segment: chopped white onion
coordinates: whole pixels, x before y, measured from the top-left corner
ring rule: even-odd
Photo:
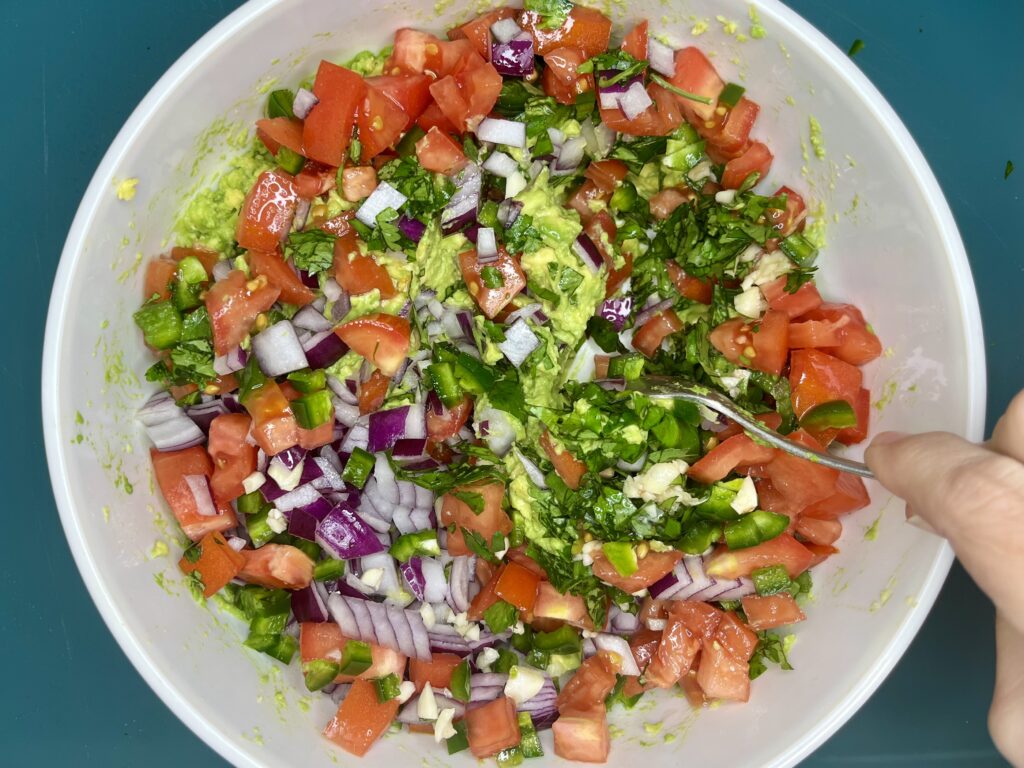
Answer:
[[[632,83],[625,93],[620,96],[619,105],[623,113],[628,120],[633,120],[654,104],[652,100],[640,81]]]
[[[185,475],[184,479],[189,488],[195,502],[197,513],[202,516],[209,517],[217,516],[219,513],[213,498],[207,475]]]
[[[386,182],[381,182],[357,211],[356,216],[365,226],[375,227],[377,217],[380,213],[389,208],[397,210],[407,201],[407,197]]]
[[[599,95],[599,102],[602,109],[615,109],[619,108],[619,99],[621,94],[609,91],[602,91]]]
[[[308,362],[293,325],[287,320],[282,320],[252,337],[252,350],[259,362],[261,370],[268,376],[278,376],[308,367]]]
[[[523,31],[515,21],[514,19],[506,18],[498,21],[491,25],[490,31],[493,37],[500,43],[508,43],[516,37]]]
[[[579,136],[565,141],[559,149],[557,158],[554,164],[553,175],[563,175],[574,172],[579,166],[583,159],[586,148],[586,138]]]
[[[483,169],[495,175],[505,179],[518,172],[518,165],[514,159],[505,153],[498,151],[493,151],[483,164]]]
[[[293,100],[292,110],[296,118],[301,119],[305,119],[314,106],[319,103],[319,99],[310,91],[304,88],[300,88],[296,93]]]
[[[493,228],[487,227],[483,227],[477,230],[477,254],[482,264],[484,259],[492,259],[498,255],[495,232]]]
[[[548,135],[553,145],[557,147],[562,145],[566,140],[566,134],[562,131],[553,127],[549,127],[547,130]]]
[[[653,36],[649,36],[648,41],[648,59],[652,69],[661,74],[667,77],[673,77],[675,74],[675,50],[669,46],[664,44],[657,40]]]
[[[517,171],[506,179],[505,190],[505,198],[510,199],[514,197],[524,190],[528,184],[527,180],[521,172]]]
[[[526,128],[524,123],[505,119],[493,118],[484,118],[475,131],[479,140],[513,147],[522,148],[526,146]]]
[[[504,355],[517,368],[528,358],[531,353],[539,347],[540,341],[524,320],[520,319],[505,330],[505,339],[498,345]]]

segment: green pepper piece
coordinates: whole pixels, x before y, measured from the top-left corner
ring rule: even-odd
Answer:
[[[290,406],[296,421],[301,428],[310,430],[315,429],[330,422],[333,417],[333,405],[330,393],[326,389],[302,395],[303,396],[291,401]]]
[[[440,556],[440,548],[436,530],[425,530],[399,536],[389,549],[389,554],[403,564],[416,555],[429,556]]]
[[[638,569],[638,562],[634,546],[629,542],[605,542],[602,546],[602,550],[610,563],[621,576],[628,577],[635,573]]]
[[[376,690],[378,701],[384,703],[399,697],[401,693],[400,688],[401,680],[395,673],[391,673],[383,677],[373,679],[373,682]]]
[[[757,594],[762,596],[773,595],[788,589],[791,582],[787,571],[783,565],[774,565],[755,569],[751,574]]]
[[[304,394],[312,393],[320,390],[324,390],[326,386],[326,373],[322,370],[313,370],[306,368],[288,374],[286,379],[293,385],[295,389]]]
[[[332,683],[339,674],[340,667],[338,663],[325,659],[314,659],[303,663],[302,668],[306,687],[310,691],[317,691]]]
[[[851,404],[845,400],[836,400],[819,404],[808,410],[800,420],[800,427],[816,431],[831,429],[841,429],[857,426],[857,416]]]
[[[362,489],[375,465],[375,457],[363,449],[356,447],[349,458],[342,474],[342,478],[346,483]]]
[[[354,640],[349,640],[345,644],[339,666],[341,674],[350,675],[358,675],[367,670],[372,664],[372,658],[370,646],[366,642]]]
[[[427,374],[432,388],[444,405],[450,408],[457,406],[462,402],[463,396],[462,388],[456,378],[454,366],[448,362],[436,362],[427,367]]]
[[[471,675],[468,661],[464,660],[454,668],[451,679],[450,686],[450,690],[453,698],[462,702],[469,702],[471,695]]]
[[[582,645],[580,635],[571,627],[566,624],[559,628],[550,632],[539,632],[534,635],[534,648],[549,654],[567,654],[581,651]]]
[[[162,301],[145,305],[133,314],[133,318],[143,333],[146,344],[157,349],[166,349],[181,341],[183,328],[181,313],[168,301]]]

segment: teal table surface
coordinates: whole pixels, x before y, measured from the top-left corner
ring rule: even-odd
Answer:
[[[0,358],[7,445],[0,466],[10,540],[0,561],[0,640],[7,680],[0,702],[0,765],[93,766],[217,766],[224,762],[187,730],[150,691],[119,650],[84,590],[65,543],[48,482],[39,415],[39,376],[44,320],[52,281],[62,245],[79,200],[101,156],[138,101],[186,48],[239,3],[228,0],[178,0],[170,3],[106,0],[77,3],[3,0],[1,17],[7,34],[0,57],[8,82],[2,120],[6,160],[2,204],[8,233],[2,267],[11,327],[4,335],[13,352]],[[855,60],[891,102],[921,146],[951,204],[971,258],[984,318],[989,374],[989,427],[1024,380],[1024,355],[1019,335],[1020,289],[1024,260],[1017,226],[1024,220],[1024,102],[1020,91],[1024,69],[1024,4],[1017,0],[792,0],[790,4],[845,50],[858,37],[866,44]],[[925,626],[896,670],[851,721],[804,763],[808,766],[1004,766],[987,733],[986,714],[994,675],[993,609],[957,565]],[[1003,179],[1008,159],[1018,164],[1017,173]]]

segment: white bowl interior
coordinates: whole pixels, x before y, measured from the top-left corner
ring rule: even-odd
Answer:
[[[456,1],[437,17],[432,0],[398,3],[253,2],[210,32],[159,82],[119,135],[86,194],[65,248],[51,301],[43,376],[47,447],[55,492],[76,560],[105,620],[139,671],[179,716],[225,757],[238,765],[327,765],[357,763],[317,736],[333,709],[326,697],[306,695],[299,674],[239,645],[245,631],[235,620],[191,600],[178,575],[176,529],[152,483],[145,438],[131,418],[149,391],[141,375],[150,362],[130,316],[140,298],[141,260],[166,249],[175,212],[196,184],[210,179],[263,108],[265,91],[275,82],[293,86],[325,56],[337,60],[387,43],[396,27],[412,25],[439,30],[467,13]],[[859,304],[889,350],[866,374],[877,404],[873,431],[946,429],[979,438],[984,412],[984,360],[974,286],[951,215],[926,164],[890,108],[842,54],[798,17],[774,1],[757,6],[767,38],[739,41],[736,34],[749,34],[748,5],[737,0],[697,0],[687,3],[640,0],[610,5],[619,30],[643,16],[677,44],[700,44],[727,80],[741,81],[763,109],[755,131],[776,153],[770,181],[788,184],[826,208],[828,246],[819,263],[825,297]],[[612,760],[669,766],[697,756],[707,766],[790,766],[833,732],[875,688],[908,644],[938,592],[952,557],[944,542],[902,524],[902,506],[875,484],[872,507],[848,518],[840,554],[815,572],[815,597],[790,656],[796,672],[770,671],[754,683],[751,703],[692,713],[684,700],[666,695],[612,719],[623,730],[614,742]],[[389,736],[362,762],[375,767],[411,760],[470,765],[464,754],[451,758],[419,736]],[[140,180],[134,201],[118,201],[112,184],[130,176]],[[819,120],[827,155],[820,160],[809,143],[809,116]],[[722,14],[739,25],[732,35],[715,17]],[[158,539],[169,545],[172,555],[154,556]],[[694,39],[691,28],[706,21],[709,30]]]

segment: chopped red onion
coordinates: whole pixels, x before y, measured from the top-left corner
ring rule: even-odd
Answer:
[[[330,620],[325,601],[313,584],[304,588],[293,592],[290,594],[291,608],[296,620],[303,623],[307,622],[324,623]]]
[[[258,360],[262,371],[268,376],[275,377],[307,367],[308,362],[302,346],[290,321],[283,319],[252,337],[252,349]]]
[[[247,363],[248,357],[248,353],[240,346],[236,346],[225,355],[215,358],[214,363],[214,369],[216,373],[223,376],[243,369]]]
[[[606,93],[625,94],[634,83],[643,83],[643,75],[634,75],[634,76],[620,80],[609,85],[599,87],[600,93]],[[612,70],[601,70],[598,74],[598,81],[605,80],[609,80],[621,74],[621,70]]]
[[[309,366],[314,369],[328,368],[342,358],[349,351],[347,346],[331,329],[313,334],[301,347]]]
[[[331,330],[334,325],[323,314],[311,305],[307,305],[298,311],[293,317],[291,322],[295,328],[307,330],[316,333]]]
[[[538,488],[545,489],[547,488],[545,475],[536,464],[517,448],[514,448],[515,455],[522,465],[528,477]]]
[[[635,326],[638,327],[643,325],[659,313],[672,307],[675,302],[671,299],[666,299],[651,306],[638,313],[635,320]]]
[[[621,94],[609,91],[602,91],[599,95],[599,102],[602,109],[610,110],[619,108],[619,98]]]
[[[470,603],[469,590],[470,572],[475,563],[475,558],[471,556],[459,556],[453,558],[446,599],[454,612],[459,613],[466,611]]]
[[[425,582],[422,565],[422,559],[418,557],[412,557],[406,562],[399,565],[401,571],[404,579],[410,590],[416,599],[422,601],[424,597]]]
[[[632,296],[628,295],[620,297],[607,299],[600,305],[597,315],[612,323],[616,330],[621,332],[632,311]]]
[[[324,284],[322,289],[325,299],[329,302],[334,302],[339,300],[346,292],[334,278],[329,278]]]
[[[660,74],[670,78],[675,75],[675,50],[669,46],[662,43],[652,36],[648,36],[648,58],[651,68]]]
[[[457,189],[442,212],[441,221],[442,234],[448,235],[463,229],[475,222],[479,209],[482,186],[482,174],[478,165],[472,164],[466,166],[454,179]]]
[[[282,512],[287,512],[300,507],[306,507],[315,503],[322,496],[318,491],[309,484],[300,486],[280,496],[273,501],[274,505]],[[262,492],[270,486],[270,480],[261,488]]]
[[[533,74],[535,68],[534,55],[534,42],[531,36],[523,38],[516,38],[507,42],[493,42],[491,46],[491,63],[500,75],[512,77],[524,77]]]
[[[229,413],[228,408],[221,399],[217,398],[201,404],[190,406],[186,409],[186,414],[204,433],[208,433],[212,421],[218,416]]]
[[[619,105],[623,113],[628,120],[632,120],[636,118],[653,105],[653,101],[640,81],[632,82],[625,94],[622,94],[619,100]]]
[[[351,453],[353,449],[357,447],[367,449],[369,432],[367,424],[361,421],[357,421],[351,428],[340,445],[340,452]]]
[[[397,222],[397,226],[404,236],[417,244],[422,238],[428,226],[418,219],[407,216],[403,214],[399,218]]]
[[[357,557],[362,557],[384,551],[384,546],[362,518],[353,510],[344,504],[339,504],[317,525],[315,541],[334,558],[347,560]]]
[[[184,479],[187,485],[195,502],[197,514],[206,517],[213,517],[220,514],[214,500],[208,477],[205,475],[184,475]]]
[[[304,88],[299,88],[295,94],[292,106],[292,111],[296,118],[303,120],[307,117],[312,108],[319,103],[319,99],[310,91]]]
[[[478,140],[520,148],[526,147],[526,128],[524,123],[511,120],[496,118],[484,118],[477,127],[476,132]]]
[[[368,227],[377,227],[377,216],[388,208],[398,211],[407,201],[407,197],[386,182],[381,182],[364,202],[357,211],[356,218]]]
[[[581,232],[573,244],[573,250],[585,265],[596,275],[604,264],[604,260],[600,252],[589,236],[585,233]]]

